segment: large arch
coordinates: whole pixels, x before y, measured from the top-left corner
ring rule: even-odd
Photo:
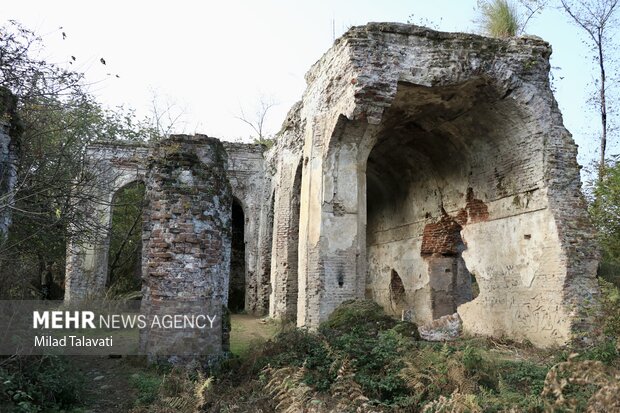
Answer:
[[[80,207],[83,213],[97,218],[98,225],[88,229],[88,233],[81,231],[72,231],[77,235],[68,240],[65,279],[65,300],[82,300],[89,297],[100,297],[104,295],[108,274],[108,258],[112,209],[114,195],[122,188],[135,182],[145,181],[146,166],[144,160],[148,158],[150,150],[147,146],[131,144],[107,143],[99,143],[89,146],[87,153],[87,167],[96,179],[90,189],[91,193],[82,195]]]
[[[590,323],[588,304],[596,302],[597,289],[594,277],[597,257],[581,194],[575,146],[563,125],[548,84],[548,44],[529,38],[500,41],[472,35],[439,33],[419,27],[390,24],[372,24],[352,29],[310,71],[303,105],[317,110],[305,112],[304,171],[301,198],[299,325],[318,326],[343,300],[372,296],[386,307],[393,269],[402,282],[406,298],[400,305],[412,308],[416,321],[425,322],[457,309],[467,332],[529,340],[543,346],[564,343],[574,338]],[[474,274],[481,292],[470,302],[467,272]]]
[[[372,148],[366,164],[367,214],[366,224],[367,270],[366,288],[368,295],[394,313],[394,304],[390,289],[394,270],[402,281],[404,291],[396,313],[407,310],[419,324],[456,312],[460,305],[472,300],[471,276],[463,255],[467,248],[462,233],[467,226],[489,221],[489,205],[501,203],[504,198],[533,197],[542,178],[542,171],[528,179],[520,179],[520,171],[528,170],[541,161],[540,155],[524,154],[516,148],[528,135],[527,116],[509,99],[505,99],[483,77],[452,86],[432,88],[404,83],[399,84],[393,104],[386,112],[380,127],[369,141]],[[535,212],[541,205],[515,206],[513,211],[503,211],[491,219],[508,219],[512,216]],[[515,232],[532,232],[519,225],[512,225]],[[501,160],[511,158],[508,166]],[[510,196],[505,187],[510,186]]]

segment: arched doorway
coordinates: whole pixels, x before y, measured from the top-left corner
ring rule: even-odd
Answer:
[[[231,257],[228,304],[229,310],[234,313],[238,313],[245,310],[246,265],[245,258],[245,215],[241,203],[235,198],[233,198],[232,207],[232,228]]]
[[[145,184],[140,181],[135,181],[120,188],[114,195],[112,201],[112,207],[107,266],[107,276],[106,287],[108,296],[130,298],[141,298],[142,276],[141,264],[142,260],[142,248],[143,210],[145,203]]]

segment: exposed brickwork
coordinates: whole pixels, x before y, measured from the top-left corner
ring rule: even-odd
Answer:
[[[435,223],[430,223],[425,226],[422,239],[421,255],[428,256],[435,254],[446,256],[455,256],[460,253],[459,249],[462,244],[462,240],[460,234],[462,227],[456,220],[443,211],[443,215],[439,221]]]
[[[301,100],[291,109],[273,148],[267,151],[256,145],[225,144],[229,165],[222,168],[215,141],[184,137],[155,148],[132,149],[133,155],[153,153],[152,176],[145,178],[154,203],[146,213],[144,272],[148,294],[174,299],[206,293],[224,297],[228,291],[231,223],[222,218],[230,214],[230,199],[223,196],[228,181],[245,214],[245,307],[249,312],[291,318],[296,312],[298,325],[316,327],[343,301],[368,295],[387,308],[400,296],[392,312],[405,311],[416,321],[426,322],[457,310],[467,332],[525,339],[542,346],[561,344],[587,333],[598,295],[594,276],[597,260],[593,235],[579,190],[576,148],[565,128],[548,84],[550,46],[542,40],[526,37],[501,40],[466,34],[442,33],[411,25],[375,23],[351,29],[312,67],[306,77],[308,87]],[[84,297],[89,285],[99,288],[106,244],[105,238],[68,254],[71,292]],[[129,156],[115,157],[102,147],[95,151],[125,173],[109,187],[111,194],[130,179],[144,179],[143,163]],[[472,301],[470,270],[476,277],[481,293]],[[190,278],[176,279],[165,274],[189,270]],[[208,282],[201,284],[200,273],[209,273]],[[110,212],[90,207],[104,217]],[[390,276],[397,272],[399,284]]]
[[[162,301],[190,302],[206,300],[220,319],[226,311],[221,309],[227,304],[231,253],[231,220],[232,194],[225,171],[226,163],[226,154],[220,141],[204,136],[176,135],[163,142],[157,147],[149,164],[146,195],[147,205],[144,211],[143,252],[143,307],[149,308]],[[228,343],[222,340],[228,335],[224,324],[222,334],[209,333],[196,338],[198,346],[212,346],[214,355],[228,349]],[[142,344],[147,348],[152,345],[165,346],[168,339],[172,348],[180,338],[178,332],[148,337],[148,341]]]
[[[468,188],[467,193],[467,198],[466,209],[469,220],[467,221],[470,223],[475,223],[484,221],[488,220],[489,216],[488,208],[486,204],[481,200],[474,197],[474,193],[472,188]]]

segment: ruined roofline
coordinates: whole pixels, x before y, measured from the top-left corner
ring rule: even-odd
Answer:
[[[540,48],[542,47],[547,49],[547,59],[552,54],[552,46],[546,41],[539,37],[530,35],[524,35],[512,37],[504,39],[484,36],[479,34],[460,32],[448,32],[431,29],[427,27],[411,24],[392,22],[370,22],[365,25],[353,26],[347,30],[344,34],[335,40],[333,44],[310,68],[306,73],[304,77],[308,86],[312,82],[317,69],[322,63],[336,48],[346,46],[347,42],[351,40],[357,40],[365,38],[371,38],[373,34],[384,34],[386,33],[398,35],[405,37],[418,37],[437,41],[456,40],[463,41],[484,42],[488,44],[494,44],[498,46],[509,46]],[[502,54],[510,54],[510,49],[502,51]]]
[[[412,24],[389,22],[370,22],[365,25],[355,26],[351,27],[341,38],[348,38],[353,37],[354,33],[363,32],[378,32],[398,34],[421,37],[440,40],[455,38],[460,38],[474,40],[490,40],[500,42],[521,41],[525,43],[537,43],[538,45],[549,46],[549,43],[539,37],[530,35],[524,35],[511,37],[504,39],[486,36],[480,34],[463,32],[449,32],[436,30],[423,26]]]
[[[191,135],[187,134],[173,134],[159,141],[159,142],[171,139],[176,140],[180,139],[185,140],[191,140],[198,141],[205,138],[209,140],[213,139],[221,142],[225,147],[238,149],[241,148],[261,148],[265,146],[257,143],[251,143],[235,142],[209,136],[205,134],[195,134]],[[120,148],[131,148],[129,149],[140,148],[149,149],[156,146],[157,142],[140,142],[129,141],[107,140],[97,140],[87,145],[87,148]]]
[[[245,148],[258,149],[265,150],[265,145],[258,143],[252,143],[236,142],[221,140],[222,143],[227,150],[228,148],[235,149],[240,149]]]

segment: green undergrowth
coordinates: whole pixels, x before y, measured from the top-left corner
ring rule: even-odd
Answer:
[[[15,413],[50,412],[78,412],[83,390],[83,382],[66,358],[55,356],[14,356],[0,359],[0,412]]]
[[[147,369],[131,378],[131,382],[139,393],[132,413],[205,412],[296,412],[304,411],[329,412],[477,412],[612,411],[618,400],[619,359],[613,334],[613,297],[618,291],[608,285],[603,298],[612,300],[603,306],[605,316],[602,322],[608,338],[577,353],[568,348],[541,350],[527,344],[480,338],[469,338],[447,343],[432,343],[419,340],[415,325],[396,321],[384,314],[379,306],[369,301],[346,302],[316,331],[285,327],[271,340],[227,360],[215,370],[206,373],[173,369]]]
[[[561,348],[540,350],[527,343],[517,343],[505,340],[473,337],[445,343],[433,343],[420,340],[415,324],[397,321],[386,315],[378,305],[369,301],[352,301],[344,303],[315,332],[284,325],[273,339],[262,343],[254,342],[238,355],[234,355],[214,370],[206,372],[158,367],[145,368],[129,378],[137,394],[131,413],[206,412],[418,412],[539,412],[620,411],[620,359],[618,354],[619,312],[620,292],[615,285],[601,280],[602,300],[599,341],[590,347],[577,349]],[[41,411],[59,412],[79,404],[79,384],[71,381],[72,375],[53,358],[43,360],[42,369],[35,366],[9,373],[3,368],[3,411],[34,412]],[[250,332],[248,326],[238,332]],[[13,410],[5,409],[9,402]]]
[[[201,410],[209,412],[300,411],[309,407],[318,412],[362,411],[409,412],[506,412],[581,411],[602,400],[606,407],[616,402],[608,395],[613,392],[620,365],[616,344],[618,308],[616,299],[617,287],[602,282],[604,318],[599,322],[605,332],[599,343],[576,353],[571,348],[540,350],[529,344],[481,338],[468,338],[446,343],[432,343],[420,341],[414,324],[397,321],[384,314],[378,305],[369,301],[354,301],[343,303],[317,331],[291,328],[284,329],[273,339],[243,357],[228,360],[213,375],[213,385],[203,395]]]

